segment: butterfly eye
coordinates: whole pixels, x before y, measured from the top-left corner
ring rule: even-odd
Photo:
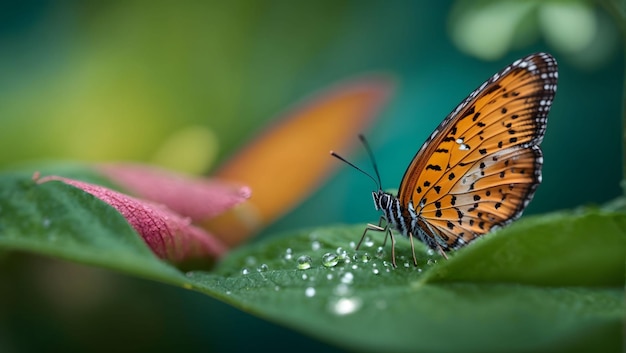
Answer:
[[[386,209],[389,207],[390,201],[390,195],[384,193],[380,199],[380,206],[382,209]]]
[[[372,195],[375,207],[375,210],[379,210],[380,208],[379,206],[380,202],[379,193],[377,192],[372,192]]]

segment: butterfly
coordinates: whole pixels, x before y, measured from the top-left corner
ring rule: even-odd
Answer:
[[[381,231],[390,237],[392,244],[392,265],[396,267],[394,229],[410,239],[413,261],[417,267],[413,237],[447,258],[446,252],[463,247],[484,234],[506,225],[519,218],[541,182],[542,152],[539,146],[545,134],[548,114],[556,92],[558,75],[556,60],[548,53],[535,53],[517,60],[494,75],[477,88],[444,119],[420,148],[409,165],[401,181],[397,196],[382,190],[379,173],[371,149],[362,136],[360,137],[372,160],[377,180],[331,150],[331,154],[366,174],[377,183],[378,190],[372,192],[375,209],[383,212],[378,224],[368,224],[356,249],[358,249],[368,231]]]

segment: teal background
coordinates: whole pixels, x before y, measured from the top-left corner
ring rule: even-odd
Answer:
[[[474,88],[513,60],[535,51],[550,51],[559,63],[559,84],[544,142],[544,181],[525,214],[533,214],[603,203],[621,194],[621,103],[623,79],[623,49],[619,43],[595,64],[583,65],[574,54],[556,51],[538,34],[490,63],[462,53],[452,42],[448,30],[452,2],[386,1],[334,1],[296,2],[286,1],[241,1],[170,5],[147,2],[58,3],[46,1],[4,2],[0,6],[0,167],[6,168],[25,161],[45,159],[94,161],[113,160],[150,161],[152,154],[172,131],[193,124],[207,127],[220,137],[216,166],[283,111],[306,96],[337,81],[363,72],[382,71],[393,74],[399,83],[395,97],[370,131],[355,131],[351,139],[364,132],[376,154],[385,188],[396,188],[412,156],[435,127]],[[2,254],[0,275],[0,351],[170,351],[176,349],[196,351],[293,350],[304,352],[335,349],[315,340],[251,316],[206,296],[105,271],[19,254]],[[378,218],[371,201],[372,181],[343,165],[334,176],[301,205],[264,231],[260,237],[291,229],[335,223],[375,222]],[[347,157],[369,171],[370,163],[362,150]],[[590,7],[610,27],[607,15],[600,9]]]

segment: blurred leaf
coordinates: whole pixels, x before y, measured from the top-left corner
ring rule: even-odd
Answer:
[[[410,265],[410,248],[406,239],[398,239],[399,269],[389,265],[389,247],[379,257],[377,249],[383,238],[365,241],[364,248],[357,252],[351,248],[361,235],[363,226],[321,228],[273,237],[233,252],[212,272],[192,272],[184,274],[155,258],[118,213],[93,197],[67,185],[50,183],[37,185],[25,175],[5,174],[0,180],[0,246],[101,266],[199,291],[260,316],[341,346],[360,351],[454,351],[475,352],[528,351],[615,351],[620,345],[624,311],[625,213],[589,209],[574,213],[560,213],[523,220],[508,228],[488,236],[457,252],[447,261],[429,255],[423,246],[417,248],[419,268]],[[336,254],[339,247],[347,250],[347,257],[330,262],[325,253]]]
[[[513,46],[516,39],[527,41],[529,37],[533,37],[532,28],[524,28],[528,31],[519,31],[525,22],[536,10],[540,3],[536,1],[526,1],[522,2],[510,1],[461,1],[456,2],[450,14],[449,23],[449,30],[453,41],[459,49],[469,54],[484,60],[494,60],[500,58]]]
[[[195,126],[188,126],[173,132],[160,146],[151,159],[153,164],[165,167],[165,168],[198,175],[208,170],[213,164],[218,153],[218,138],[212,130],[202,126],[197,125]]]

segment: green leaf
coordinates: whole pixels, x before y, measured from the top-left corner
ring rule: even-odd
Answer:
[[[590,209],[572,213],[560,213],[520,220],[510,227],[485,237],[451,255],[448,261],[428,252],[423,246],[416,246],[419,267],[412,266],[409,240],[397,236],[398,269],[391,267],[389,243],[381,254],[377,249],[382,245],[382,235],[372,234],[359,251],[352,250],[362,233],[363,226],[340,226],[307,230],[266,238],[232,252],[212,271],[183,273],[155,257],[120,215],[107,205],[87,194],[67,185],[54,183],[36,184],[25,174],[5,174],[0,179],[0,248],[21,250],[104,267],[202,292],[251,313],[351,350],[368,351],[510,352],[515,351],[615,351],[620,345],[624,317],[625,213]],[[335,264],[322,262],[326,253],[336,254],[340,246],[349,256]],[[297,261],[300,256],[310,256],[310,268],[304,269]]]
[[[470,251],[459,251],[453,261],[444,262],[428,274],[428,281],[465,281],[509,283],[520,283],[544,286],[624,286],[624,265],[626,261],[626,218],[623,213],[601,212],[597,210],[588,210],[577,213],[558,213],[532,218],[519,222],[502,232],[487,235],[473,243]]]
[[[78,189],[62,183],[51,183],[37,184],[29,177],[22,173],[4,175],[0,180],[0,246],[9,249],[23,250],[87,264],[105,267],[156,280],[173,283],[179,282],[181,274],[177,270],[156,257],[121,215],[109,205]]]
[[[375,257],[380,241],[357,252],[350,250],[349,255],[357,254],[357,259],[331,267],[324,267],[322,258],[326,252],[336,253],[338,247],[350,249],[349,242],[359,240],[364,226],[317,229],[268,240],[233,253],[212,274],[198,273],[190,276],[195,289],[208,293],[220,292],[218,297],[240,308],[345,347],[362,351],[441,351],[488,352],[586,349],[604,347],[606,352],[619,346],[624,309],[624,232],[620,226],[625,220],[624,215],[590,210],[579,215],[563,214],[532,218],[459,251],[447,261],[437,256],[430,256],[422,246],[418,248],[418,268],[412,266],[409,241],[398,239],[399,268],[390,267],[388,247],[382,258]],[[311,256],[312,268],[299,271],[297,259],[301,256]],[[542,243],[550,249],[538,251],[541,236],[548,237]],[[571,255],[576,253],[597,254],[599,258]],[[367,262],[361,262],[365,252],[372,258]],[[591,243],[589,233],[598,238]],[[489,269],[483,278],[480,271]],[[511,255],[514,250],[519,252],[516,257]],[[502,247],[514,247],[509,251]]]

